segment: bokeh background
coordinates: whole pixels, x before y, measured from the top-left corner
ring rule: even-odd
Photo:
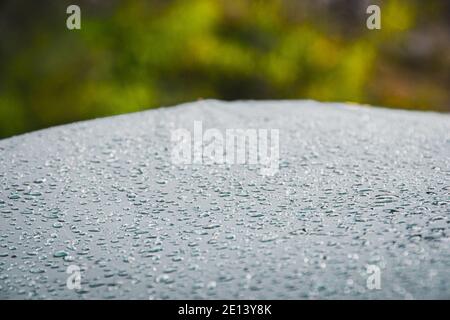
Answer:
[[[189,0],[117,1],[11,0],[0,2],[0,138],[64,123],[170,105],[204,98],[233,99],[315,99],[323,101],[345,101],[399,108],[450,112],[450,0],[387,0],[383,1],[345,0],[260,0]],[[366,9],[369,4],[378,4],[381,8],[382,28],[379,32],[366,29]],[[66,27],[66,7],[77,3],[81,8],[81,30],[70,31]]]

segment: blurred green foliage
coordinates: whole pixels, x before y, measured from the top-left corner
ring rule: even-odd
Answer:
[[[379,1],[293,1],[270,0],[260,1],[200,0],[178,1],[70,1],[0,1],[0,138],[15,134],[63,123],[169,105],[204,98],[233,99],[316,99],[326,101],[347,101],[401,108],[449,111],[449,33],[446,1],[395,0]],[[82,29],[73,31],[66,29],[66,7],[74,2],[82,8]],[[382,30],[371,31],[366,28],[366,9],[370,2],[381,6]]]

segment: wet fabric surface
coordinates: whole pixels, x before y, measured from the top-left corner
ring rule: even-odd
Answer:
[[[241,299],[450,298],[450,205],[450,116],[443,114],[412,112],[334,104],[322,104],[310,101],[224,102],[206,100],[174,107],[56,127],[0,141],[0,298],[39,299],[115,299],[209,299],[232,298]],[[194,121],[202,121],[204,129],[263,128],[279,130],[279,171],[273,176],[261,176],[257,167],[245,164],[227,165],[175,165],[171,160],[171,131],[178,128],[192,129]],[[73,270],[79,270],[80,288],[71,289],[68,283],[73,280]],[[379,289],[367,284],[379,275]]]

